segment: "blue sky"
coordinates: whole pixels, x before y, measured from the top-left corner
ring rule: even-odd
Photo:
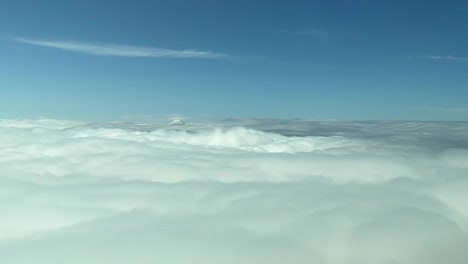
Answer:
[[[83,119],[106,119],[127,116],[157,116],[169,114],[210,117],[253,117],[362,120],[367,119],[468,120],[468,3],[464,1],[365,1],[361,0],[299,1],[216,1],[212,0],[158,1],[51,1],[16,0],[0,2],[0,118],[26,118],[41,117]]]

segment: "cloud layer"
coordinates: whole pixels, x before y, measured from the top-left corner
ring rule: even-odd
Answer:
[[[157,121],[94,123],[53,120],[0,120],[0,262],[4,264],[49,263],[93,264],[162,263],[197,263],[228,264],[232,263],[405,264],[463,264],[468,258],[468,191],[468,123],[372,122],[307,122],[303,121],[235,119],[171,125]]]
[[[24,38],[13,38],[13,40],[23,43],[39,46],[59,49],[68,51],[101,56],[137,57],[159,57],[182,58],[204,58],[209,59],[229,57],[225,54],[208,51],[203,51],[192,49],[182,50],[160,49],[162,48],[143,47],[123,45],[107,44],[99,44],[80,42],[57,41],[43,40],[39,40]]]

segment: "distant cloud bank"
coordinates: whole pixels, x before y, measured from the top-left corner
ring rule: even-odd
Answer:
[[[11,39],[18,42],[33,45],[58,49],[92,55],[103,56],[134,57],[149,57],[186,58],[215,59],[228,58],[228,55],[220,53],[208,51],[202,51],[194,49],[178,50],[166,49],[150,47],[144,47],[127,45],[107,44],[100,44],[83,42],[67,41],[62,41],[42,40],[16,37]]]

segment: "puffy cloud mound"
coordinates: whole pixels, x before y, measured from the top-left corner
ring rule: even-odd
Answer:
[[[179,263],[230,264],[239,263],[348,264],[466,264],[468,254],[468,123],[438,122],[342,122],[236,119],[218,121],[186,122],[174,125],[166,121],[91,123],[55,120],[0,120],[0,264],[58,263],[78,264]]]

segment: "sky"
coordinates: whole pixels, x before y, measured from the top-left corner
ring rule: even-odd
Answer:
[[[468,120],[468,3],[464,1],[371,1],[359,0],[299,1],[223,1],[207,0],[121,1],[5,0],[0,2],[0,118],[31,118],[40,117],[90,120],[99,119],[115,119],[127,116],[157,116],[174,114],[199,117],[252,117],[357,120]]]

